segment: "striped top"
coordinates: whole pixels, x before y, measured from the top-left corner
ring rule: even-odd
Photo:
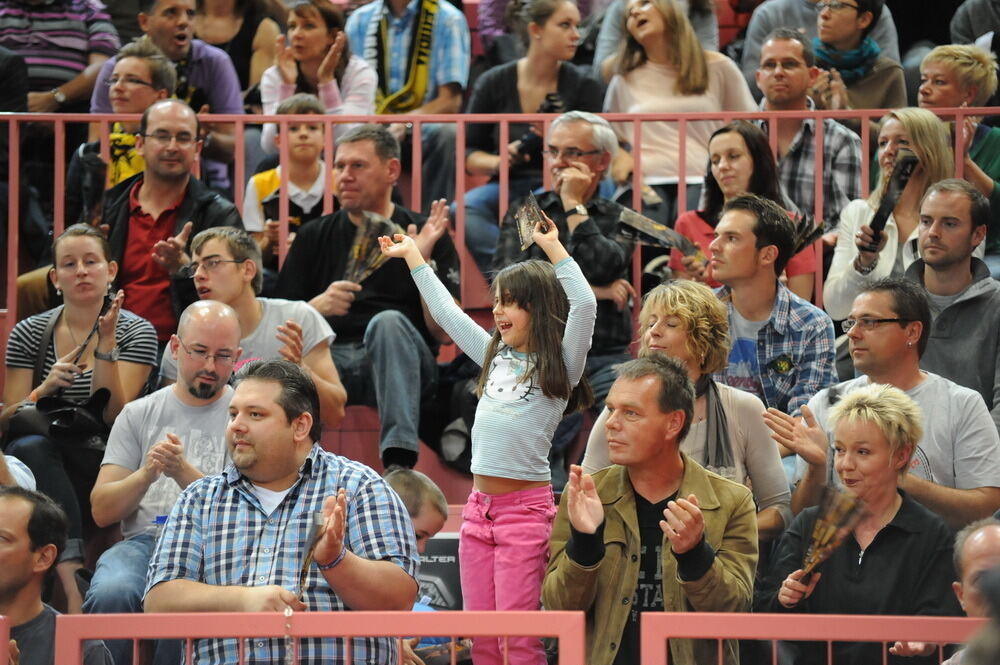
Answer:
[[[567,405],[567,400],[546,396],[534,379],[527,382],[520,380],[534,363],[534,355],[517,352],[502,344],[492,361],[486,386],[477,406],[475,421],[471,434],[472,450],[471,471],[476,474],[530,481],[550,481],[548,454],[553,435]],[[566,293],[570,306],[562,343],[562,353],[570,384],[575,387],[583,376],[596,318],[596,299],[579,266],[571,257],[555,265],[556,276]],[[469,357],[482,367],[491,335],[463,312],[429,267],[424,264],[411,272],[433,318]]]
[[[119,360],[156,367],[157,341],[155,330],[148,321],[126,310],[121,310],[116,327],[116,338],[120,353]],[[7,347],[6,364],[7,368],[21,368],[33,371],[41,339],[49,319],[62,309],[56,308],[18,322],[11,333]],[[79,374],[72,385],[61,393],[62,397],[75,400],[86,400],[91,393],[92,366]],[[43,364],[43,380],[60,356],[69,353],[71,349],[55,349],[54,339],[45,350],[45,360]]]
[[[87,67],[90,54],[115,55],[120,47],[118,35],[103,4],[98,0],[56,0],[38,5],[2,0],[0,4],[0,45],[13,50],[25,59],[28,69],[30,91],[44,91],[62,85],[79,75]]]

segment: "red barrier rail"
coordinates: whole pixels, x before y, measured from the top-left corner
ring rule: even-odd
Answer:
[[[680,135],[685,135],[689,121],[774,120],[811,118],[860,119],[862,146],[862,191],[867,194],[870,169],[870,120],[877,120],[885,114],[885,110],[847,110],[843,111],[761,111],[746,113],[602,114],[611,122],[633,122],[634,161],[641,166],[641,124],[645,122],[677,122]],[[421,208],[422,153],[420,138],[425,123],[456,123],[456,164],[464,165],[466,126],[470,123],[500,123],[501,146],[509,137],[509,122],[540,122],[547,128],[556,116],[547,114],[444,114],[411,116],[322,116],[327,126],[343,123],[374,122],[380,123],[413,122],[412,161],[421,167],[413,169],[408,200],[411,208]],[[55,135],[54,176],[56,193],[64,191],[66,164],[64,151],[66,123],[99,123],[105,131],[111,121],[136,119],[136,115],[94,114],[21,114],[1,113],[0,122],[8,122],[9,150],[9,192],[19,192],[21,153],[19,142],[20,126],[28,122],[53,122]],[[462,303],[467,308],[487,308],[491,304],[484,281],[465,250],[464,201],[467,177],[464,168],[456,168],[456,203],[455,244],[462,258]],[[202,117],[202,122],[231,123],[235,126],[234,195],[237,207],[242,209],[246,178],[244,159],[244,129],[246,125],[273,121],[284,131],[291,122],[316,121],[316,116],[215,115]],[[20,272],[18,268],[19,229],[17,223],[9,223],[7,235],[8,241],[6,266],[0,268],[7,276],[6,309],[0,309],[0,332],[6,340],[16,320],[16,277]],[[822,122],[818,122],[816,136],[816,201],[813,213],[818,224],[823,220],[822,171]],[[282,223],[279,242],[279,257],[283,260],[287,247],[288,189],[283,181],[279,191],[279,208]],[[965,117],[992,114],[995,108],[955,108],[935,110],[940,117],[962,123]],[[507,204],[509,153],[501,149],[500,184],[500,219],[506,213]],[[637,167],[633,172],[633,207],[639,209],[641,198],[642,169]],[[58,195],[53,203],[55,233],[63,230],[64,201]],[[965,171],[960,131],[955,137],[955,169],[957,178]],[[333,163],[333,134],[327,130],[324,160],[329,169]],[[8,220],[19,220],[20,197],[9,196]],[[693,202],[686,201],[686,189],[678,188],[678,210],[684,212]],[[821,304],[822,272],[818,271],[815,287],[816,301]],[[101,155],[106,159],[108,155],[108,132],[102,131]],[[324,212],[332,211],[332,191],[324,194]],[[638,287],[641,267],[636,253],[633,279]],[[685,173],[686,155],[682,152],[678,157],[678,173]],[[543,179],[544,187],[551,187],[551,174],[546,170]],[[5,345],[0,345],[0,373],[2,377]],[[287,144],[278,151],[282,161],[287,160]],[[771,132],[772,150],[777,150],[777,133]]]
[[[890,646],[898,640],[940,644],[964,644],[979,628],[986,624],[986,620],[965,618],[844,615],[697,613],[643,613],[641,620],[640,644],[643,664],[666,664],[670,639],[702,639],[719,640],[720,650],[717,663],[721,665],[721,640],[730,639],[817,641],[827,642],[827,662],[832,663],[830,652],[832,641],[884,643]],[[888,659],[883,647],[883,663]],[[772,661],[776,665],[778,661],[776,652]]]
[[[212,613],[85,615],[62,615],[56,618],[55,662],[61,665],[82,665],[81,650],[82,641],[96,639],[186,639],[190,663],[191,640],[203,638],[248,638],[367,637],[398,637],[408,635],[454,637],[505,636],[555,637],[559,640],[559,665],[585,665],[585,621],[583,612],[409,612],[297,612],[287,619],[282,613]],[[0,622],[0,637],[4,627]]]

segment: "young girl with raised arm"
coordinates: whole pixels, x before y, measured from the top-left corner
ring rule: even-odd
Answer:
[[[566,411],[586,407],[591,399],[589,387],[582,379],[596,316],[596,300],[580,269],[559,241],[557,226],[548,217],[546,232],[537,224],[532,237],[554,265],[535,259],[507,266],[493,280],[495,332],[491,335],[464,313],[425,262],[414,238],[403,235],[379,238],[381,247],[386,256],[404,258],[430,314],[468,356],[482,366],[478,387],[479,401],[471,437],[474,486],[463,512],[459,551],[464,608],[468,610],[534,610],[539,608],[540,590],[548,555],[548,543],[555,511],[548,460],[549,445],[558,422]],[[513,638],[508,641],[508,663],[543,665],[546,657],[538,638]],[[476,638],[472,658],[477,665],[502,663],[500,638]],[[439,232],[447,226],[446,207],[437,202],[422,233]]]

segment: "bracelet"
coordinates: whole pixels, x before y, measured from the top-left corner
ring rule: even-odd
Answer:
[[[860,255],[855,259],[853,267],[860,275],[867,275],[874,271],[878,264],[878,255],[874,262],[868,266],[864,266],[860,264]]]
[[[318,568],[322,571],[330,570],[340,564],[346,556],[347,550],[346,546],[342,545],[341,553],[330,562],[326,564],[320,564],[318,561],[317,564]]]

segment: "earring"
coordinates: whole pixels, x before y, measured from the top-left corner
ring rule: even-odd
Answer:
[[[57,287],[56,290],[56,295],[60,297],[62,296],[62,292],[60,288]]]
[[[913,342],[911,341],[910,340],[907,344],[907,347],[911,347],[913,346]]]

